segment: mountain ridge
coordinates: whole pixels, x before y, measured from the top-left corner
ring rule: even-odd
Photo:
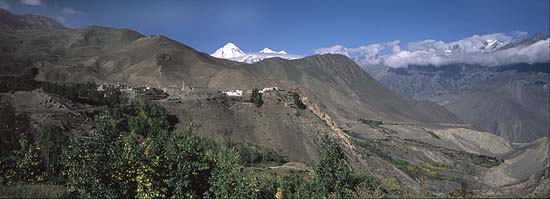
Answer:
[[[62,24],[51,18],[37,15],[28,14],[20,15],[14,14],[0,7],[0,30],[9,30],[13,31],[22,30],[47,30],[64,29],[68,28],[62,25]]]
[[[473,64],[450,64],[438,66],[432,65],[411,65],[406,67],[396,68],[381,66],[362,66],[366,71],[383,84],[404,96],[418,100],[427,100],[441,104],[477,129],[487,131],[501,136],[512,142],[530,142],[547,135],[550,130],[549,122],[550,118],[549,95],[550,59],[546,63],[524,64],[516,64],[497,66],[485,66]],[[530,38],[503,46],[494,51],[508,50],[518,46],[532,45],[547,40],[548,36],[537,34]]]

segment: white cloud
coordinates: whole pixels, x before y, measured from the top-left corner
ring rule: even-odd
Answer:
[[[416,42],[412,42],[408,44],[408,49],[412,51],[432,51],[435,49],[443,49],[447,47],[448,46],[445,42],[428,39],[429,40],[425,40]]]
[[[0,8],[2,8],[8,10],[10,7],[10,5],[6,2],[4,0],[0,0]]]
[[[544,40],[528,46],[520,46],[503,50],[498,50],[498,48],[509,43],[514,42],[526,36],[527,32],[515,31],[510,34],[500,33],[481,35],[475,35],[455,41],[447,42],[430,39],[409,43],[406,49],[402,49],[399,41],[395,41],[382,44],[372,44],[355,48],[349,48],[339,45],[327,48],[321,48],[314,51],[318,54],[333,53],[344,54],[353,58],[360,64],[364,66],[383,64],[392,67],[405,67],[411,65],[435,65],[437,66],[456,63],[488,66],[507,65],[521,63],[546,63],[550,62],[550,39]],[[386,46],[391,52],[383,51]]]
[[[315,50],[315,54],[341,54],[345,55],[349,57],[348,50],[349,52],[349,49],[344,47],[340,45],[335,45],[330,47],[324,48],[320,48]]]
[[[355,53],[359,55],[373,55],[377,54],[385,48],[384,45],[380,44],[372,44],[365,46],[361,46],[357,48],[348,49],[350,53]]]
[[[66,18],[62,16],[59,16],[55,17],[55,20],[59,22],[59,23],[63,23],[62,24],[66,22]]]
[[[395,53],[399,53],[401,50],[400,45],[399,47],[400,41],[398,40],[395,41],[386,43],[386,45],[390,48],[392,48],[392,52]]]
[[[384,64],[391,67],[405,67],[409,65],[433,65],[438,66],[442,65],[459,63],[466,64],[471,64],[489,66],[508,65],[522,63],[527,63],[531,64],[536,63],[546,63],[550,62],[550,39],[546,39],[529,46],[521,46],[502,50],[498,50],[490,52],[483,52],[451,53],[443,54],[428,50],[408,51],[404,51],[390,55],[385,57]]]
[[[42,1],[40,0],[20,0],[21,3],[25,5],[35,6],[39,6],[42,5]]]
[[[512,34],[516,37],[520,38],[524,37],[528,35],[528,32],[522,31],[516,31],[518,30],[512,32]]]
[[[71,8],[63,8],[61,12],[62,12],[62,14],[70,15],[71,14],[75,14],[79,12]]]
[[[325,48],[321,48],[314,50],[315,54],[340,54],[345,55],[349,57],[371,55],[375,55],[379,53],[383,50],[384,50],[387,45],[385,44],[372,44],[364,46],[360,46],[356,48],[347,48],[343,46],[339,45],[335,45],[330,47]]]

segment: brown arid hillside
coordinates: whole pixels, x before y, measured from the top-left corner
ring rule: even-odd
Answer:
[[[108,95],[90,95],[99,92],[96,85],[76,86],[88,82],[112,86],[122,84],[133,89],[121,88],[133,100],[137,89],[158,91],[158,96],[148,97],[147,101],[166,109],[171,128],[194,128],[198,135],[228,146],[243,144],[266,150],[275,157],[274,165],[247,168],[270,172],[283,171],[289,173],[299,170],[311,173],[313,165],[319,161],[320,139],[327,134],[335,139],[345,154],[345,160],[356,173],[372,176],[381,181],[390,196],[407,197],[473,197],[492,189],[496,196],[507,196],[511,186],[521,182],[530,188],[513,189],[522,192],[531,191],[531,183],[547,182],[548,166],[540,163],[542,157],[547,163],[548,139],[515,150],[504,138],[484,132],[474,130],[442,106],[431,102],[406,99],[385,87],[366,73],[353,61],[343,55],[317,55],[295,60],[272,58],[249,64],[217,59],[164,36],[145,36],[133,30],[91,26],[76,29],[56,28],[20,30],[5,27],[0,34],[0,93],[1,111],[5,114],[0,121],[7,126],[0,132],[10,132],[14,129],[29,129],[34,134],[40,134],[42,128],[54,126],[69,132],[94,132],[94,117],[109,106],[99,99]],[[263,92],[261,104],[252,103],[251,88],[278,87],[275,91]],[[220,92],[234,89],[245,90],[244,96],[229,96]],[[63,84],[90,96],[83,98],[69,89],[59,89]],[[123,107],[132,109],[133,104],[124,104]],[[490,179],[497,179],[499,183],[491,183]],[[138,143],[144,137],[137,136]]]
[[[369,117],[399,122],[420,123],[440,123],[459,124],[463,121],[442,107],[430,102],[418,102],[401,97],[378,83],[348,58],[340,55],[317,55],[298,60],[270,59],[253,64],[246,64],[214,58],[163,36],[145,36],[130,30],[92,26],[78,29],[64,29],[43,31],[5,32],[1,35],[2,49],[8,49],[0,61],[3,65],[2,74],[17,74],[34,67],[39,70],[35,80],[55,82],[85,82],[90,81],[114,84],[121,83],[134,86],[179,87],[183,84],[195,87],[225,90],[275,86],[283,88],[299,88],[313,100],[319,103],[325,110],[339,121],[353,121],[363,117]]]

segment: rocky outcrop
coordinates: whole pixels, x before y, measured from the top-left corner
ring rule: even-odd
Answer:
[[[349,137],[337,124],[330,116],[321,110],[318,105],[310,101],[308,97],[302,97],[300,100],[305,104],[308,110],[309,110],[323,121],[333,131],[329,135],[335,138],[340,142],[340,146],[345,150],[346,154],[350,160],[356,160],[361,156],[357,153],[355,148]]]

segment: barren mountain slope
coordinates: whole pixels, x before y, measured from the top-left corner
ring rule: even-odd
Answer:
[[[32,67],[39,68],[36,80],[77,82],[94,81],[100,83],[104,82],[113,84],[120,83],[137,86],[172,87],[191,86],[223,90],[230,89],[243,89],[257,87],[277,86],[286,89],[293,87],[300,88],[338,121],[353,121],[363,117],[368,117],[401,122],[426,123],[462,123],[458,118],[440,106],[427,102],[417,102],[403,98],[378,83],[352,61],[346,57],[338,55],[317,55],[298,60],[286,60],[278,58],[267,59],[253,64],[246,64],[214,58],[170,39],[160,36],[147,37],[130,30],[91,26],[78,29],[70,30],[3,32],[0,37],[3,49],[11,49],[0,61],[4,74],[17,74]]]
[[[550,98],[550,67],[548,63],[541,64],[519,64],[511,66],[505,66],[489,67],[470,65],[420,66],[411,66],[404,68],[387,68],[381,72],[369,71],[382,83],[398,93],[416,100],[429,100],[441,104],[457,115],[465,122],[471,124],[477,129],[490,132],[501,136],[512,142],[530,142],[542,137],[547,136],[550,131],[550,106],[548,102]]]

